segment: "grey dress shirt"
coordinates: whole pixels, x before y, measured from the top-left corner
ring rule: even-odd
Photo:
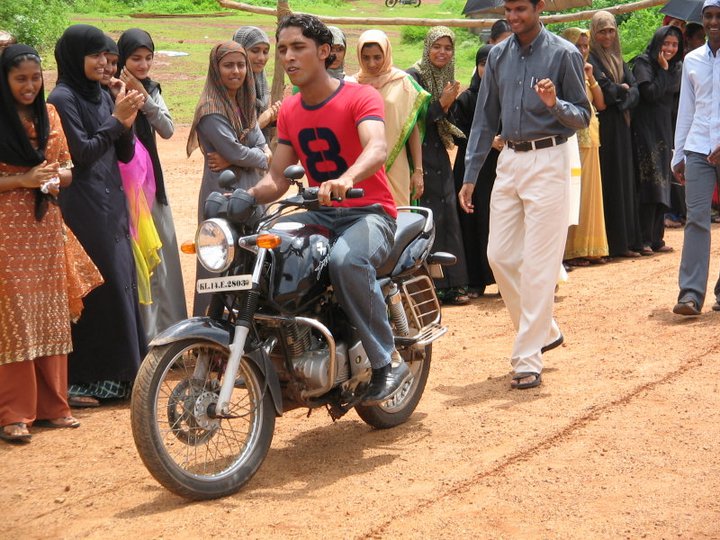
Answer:
[[[535,140],[553,136],[571,137],[577,130],[588,127],[591,111],[586,92],[582,56],[573,44],[553,34],[542,27],[540,33],[527,48],[523,49],[515,35],[494,46],[489,55],[479,92],[465,159],[464,183],[475,184],[495,136],[502,125],[501,137],[507,141],[519,142]],[[546,107],[532,86],[537,82],[548,77],[556,86],[557,104],[553,107]]]

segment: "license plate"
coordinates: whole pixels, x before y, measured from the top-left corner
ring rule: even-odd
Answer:
[[[249,273],[245,275],[229,276],[224,277],[201,279],[196,282],[196,289],[198,293],[209,293],[242,290],[247,290],[252,288],[252,277]]]

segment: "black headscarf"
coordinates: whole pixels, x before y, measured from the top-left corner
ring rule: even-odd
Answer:
[[[486,61],[493,46],[494,45],[485,45],[480,47],[476,54],[475,63],[476,67],[481,61]],[[478,73],[476,68],[472,76],[470,84],[469,89],[476,94],[478,93],[480,86],[481,82],[481,78]]]
[[[113,54],[119,56],[119,51],[118,46],[115,42],[110,36],[106,35],[105,34],[106,44],[105,51],[108,53]]]
[[[0,113],[0,162],[18,166],[34,167],[42,162],[45,158],[44,152],[49,138],[49,122],[44,95],[44,83],[32,105],[33,115],[38,141],[38,149],[33,147],[20,119],[19,113],[8,83],[8,73],[15,59],[20,56],[31,54],[39,58],[38,52],[30,46],[19,44],[8,46],[0,58],[0,96],[1,100]]]
[[[156,187],[156,200],[162,204],[168,205],[164,183],[164,179],[158,153],[154,130],[145,115],[140,110],[134,123],[136,136],[148,151],[153,165]],[[141,29],[134,28],[126,30],[120,37],[117,44],[119,52],[118,77],[125,65],[128,58],[139,48],[146,48],[154,54],[154,43],[149,33]],[[157,89],[161,91],[160,84],[148,77],[139,80],[149,95]]]
[[[85,56],[106,51],[107,47],[105,34],[97,28],[89,25],[79,24],[68,27],[58,41],[55,48],[55,56],[58,68],[58,83],[64,83],[88,101],[98,104],[101,100],[101,87],[99,82],[90,80],[85,76],[84,63]]]
[[[0,162],[17,166],[34,167],[45,161],[45,151],[49,137],[49,120],[44,95],[44,82],[32,105],[32,109],[37,139],[38,149],[33,148],[29,137],[21,122],[17,107],[11,92],[8,81],[8,74],[13,65],[14,60],[21,56],[28,55],[33,55],[40,59],[37,51],[31,47],[23,44],[15,44],[6,48],[0,56],[0,127]],[[49,200],[54,199],[52,195],[42,193],[40,189],[35,189],[34,216],[39,222],[46,213]]]
[[[663,26],[656,31],[651,40],[644,53],[638,56],[635,60],[635,67],[634,71],[638,85],[646,82],[650,82],[662,69],[659,64],[658,59],[663,43],[668,35],[673,34],[678,40],[678,52],[672,57],[668,63],[668,67],[667,74],[670,79],[668,88],[673,92],[678,92],[680,88],[682,67],[683,47],[683,38],[682,33],[676,26]],[[651,69],[639,69],[640,65],[644,63],[648,64]]]
[[[668,71],[673,71],[675,67],[683,58],[683,52],[684,38],[680,29],[674,26],[664,26],[655,31],[653,37],[647,47],[645,53],[653,65],[660,66],[657,59],[667,35],[673,33],[678,40],[678,52],[668,61],[669,66]]]

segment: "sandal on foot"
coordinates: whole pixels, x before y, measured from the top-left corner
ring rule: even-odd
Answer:
[[[560,346],[564,343],[564,337],[562,333],[560,333],[559,337],[555,340],[553,342],[549,343],[541,348],[541,353],[543,354],[556,348]]]
[[[3,426],[0,430],[0,439],[4,440],[11,443],[16,443],[25,444],[29,443],[32,437],[31,433],[29,432],[25,423],[21,422],[13,423]]]
[[[649,256],[654,254],[654,253],[653,249],[649,246],[643,246],[639,251],[640,255],[643,256]]]
[[[653,250],[656,253],[669,253],[674,251],[673,247],[667,245],[663,245],[663,246]]]
[[[577,267],[586,267],[590,265],[590,261],[588,259],[584,258],[575,258],[564,261],[568,266]]]
[[[97,408],[100,404],[99,400],[93,397],[89,396],[70,396],[68,399],[68,403],[71,408]]]
[[[636,258],[642,256],[639,252],[631,250],[628,250],[623,253],[619,255],[620,257],[631,258]]]
[[[64,417],[55,419],[47,419],[37,420],[34,422],[34,426],[46,428],[51,428],[55,429],[64,428],[76,428],[80,427],[80,422],[75,418],[71,416]]]
[[[481,287],[469,287],[467,291],[467,294],[468,298],[472,299],[476,299],[484,295],[485,291],[485,287],[483,286]]]
[[[446,291],[442,300],[443,304],[460,306],[466,304],[471,300],[463,289],[451,289]]]
[[[541,374],[533,372],[518,372],[513,375],[511,383],[511,389],[527,389],[534,388],[540,385],[542,381]],[[518,382],[523,379],[529,377],[533,377],[533,380],[523,383]]]

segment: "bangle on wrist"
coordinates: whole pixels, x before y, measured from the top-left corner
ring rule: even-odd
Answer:
[[[416,168],[415,170],[414,168],[413,174],[416,173],[422,173],[425,171],[421,168]]]
[[[593,89],[599,86],[599,84],[596,79],[596,81],[591,84],[590,84],[589,88],[592,89]]]

